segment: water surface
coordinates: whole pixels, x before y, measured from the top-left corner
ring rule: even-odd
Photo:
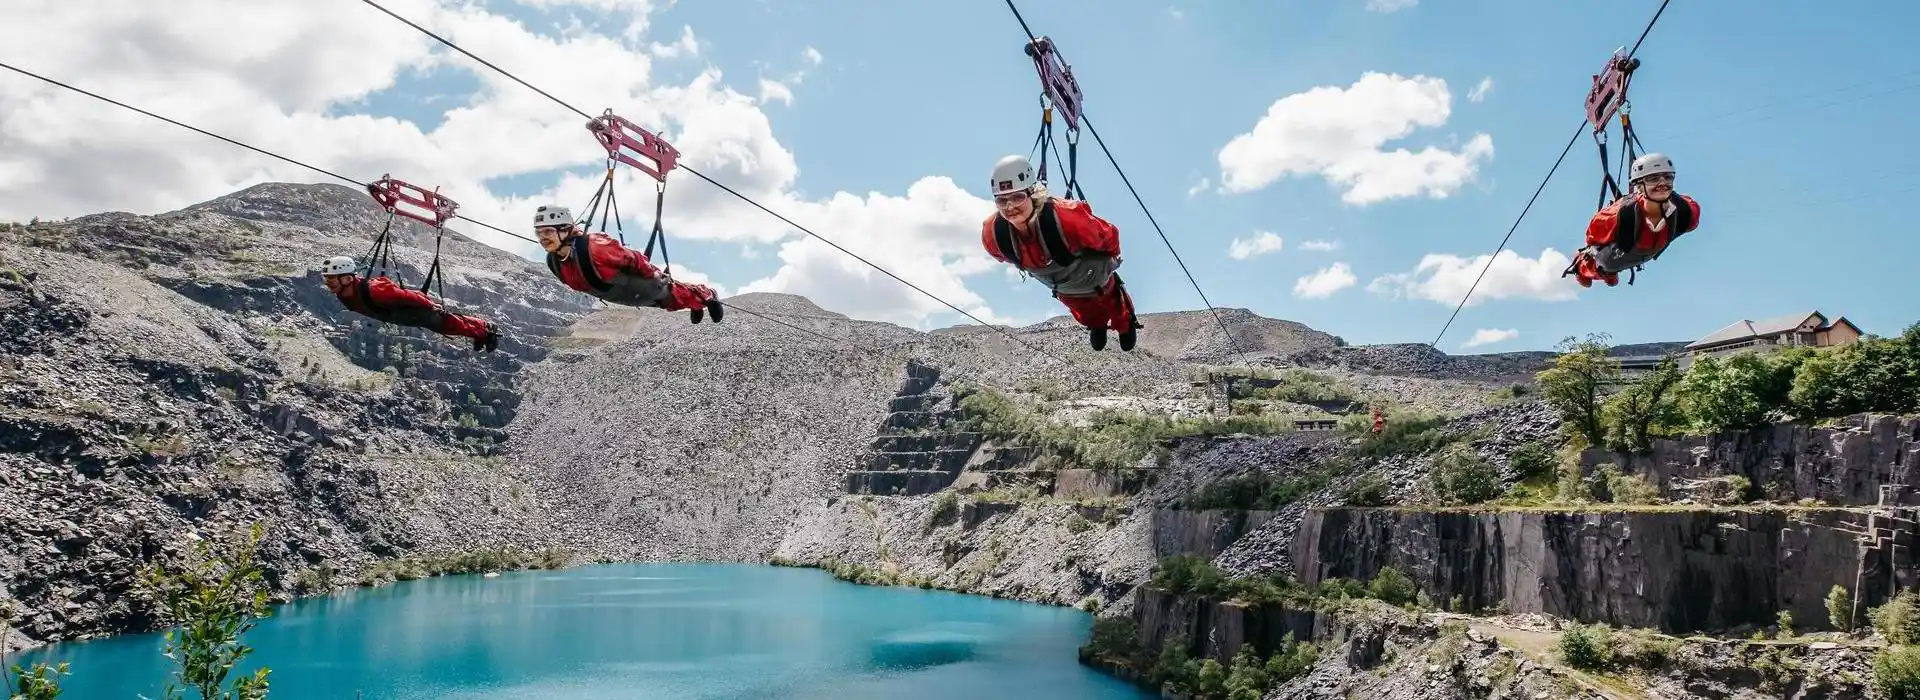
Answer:
[[[1153,696],[1075,662],[1075,650],[1086,638],[1092,616],[1077,610],[920,589],[868,587],[838,582],[819,570],[730,564],[621,564],[479,576],[446,577],[357,590],[280,606],[244,638],[256,649],[245,669],[270,666],[272,700],[447,698],[457,700],[592,698],[625,699],[846,699],[979,700],[986,698],[1138,699]],[[65,660],[73,664],[62,700],[158,698],[169,670],[158,633],[54,646],[25,655],[24,662]]]

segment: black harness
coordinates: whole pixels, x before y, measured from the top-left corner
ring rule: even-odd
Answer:
[[[1051,199],[1042,206],[1037,219],[1037,228],[1041,241],[1053,264],[1064,266],[1073,263],[1078,257],[1066,245]],[[1015,238],[1014,228],[1004,216],[997,216],[994,223],[994,232],[996,244],[1002,253],[1017,266],[1024,267]]]
[[[601,293],[607,293],[612,289],[611,285],[599,276],[596,265],[592,263],[589,251],[588,235],[583,234],[574,236],[571,242],[573,263],[582,277],[590,287]],[[558,278],[564,279],[560,268],[562,262],[555,253],[547,253],[546,260],[547,268]]]

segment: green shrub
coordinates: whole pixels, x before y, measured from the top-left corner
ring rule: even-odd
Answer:
[[[1826,608],[1828,612],[1830,625],[1837,629],[1843,631],[1851,631],[1853,627],[1851,598],[1846,588],[1836,584],[1831,588],[1826,600]]]
[[[1432,493],[1440,502],[1450,504],[1474,504],[1483,503],[1499,495],[1501,487],[1497,470],[1470,450],[1459,445],[1436,457],[1429,478]]]
[[[1613,643],[1611,631],[1605,624],[1585,625],[1575,623],[1568,626],[1564,631],[1558,643],[1558,650],[1562,661],[1575,668],[1586,670],[1596,670],[1611,665],[1613,653]]]
[[[1884,700],[1920,700],[1920,649],[1912,646],[1896,646],[1878,653],[1874,661],[1872,686]]]
[[[1367,589],[1368,596],[1394,605],[1402,606],[1414,602],[1420,592],[1416,584],[1408,577],[1397,569],[1392,567],[1387,567],[1380,570],[1368,584]]]
[[[1509,465],[1519,480],[1524,481],[1538,478],[1551,474],[1557,462],[1553,449],[1542,441],[1529,441],[1516,449],[1509,459]]]

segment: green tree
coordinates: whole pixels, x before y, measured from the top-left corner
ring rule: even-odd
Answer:
[[[224,689],[228,675],[254,650],[239,639],[269,612],[262,570],[256,557],[265,528],[257,523],[244,533],[231,533],[215,539],[213,546],[202,540],[176,571],[158,563],[142,572],[143,588],[157,603],[162,620],[179,627],[165,633],[165,653],[178,667],[164,690],[167,700],[186,697],[181,686],[196,692],[200,700],[258,700],[267,696],[269,668],[259,668],[253,675],[236,678],[230,689]]]
[[[16,663],[3,673],[7,700],[55,700],[62,691],[57,678],[69,674],[69,665],[65,661],[55,665],[37,662],[25,668]],[[5,660],[4,646],[15,612],[14,604],[11,600],[0,599],[0,664]]]
[[[1805,357],[1803,353],[1775,354],[1744,352],[1721,359],[1705,357],[1695,362],[1679,385],[1686,412],[1697,430],[1708,431],[1748,429],[1762,425],[1787,408],[1795,368]]]
[[[1242,643],[1240,648],[1232,658],[1225,684],[1226,700],[1260,700],[1264,697],[1270,681],[1264,665],[1255,653],[1252,644]]]
[[[1795,411],[1804,417],[1834,417],[1868,411],[1902,413],[1920,412],[1920,323],[1915,323],[1896,339],[1868,337],[1855,344],[1822,350],[1808,356],[1791,382],[1790,400]]]
[[[1619,377],[1619,363],[1607,355],[1606,334],[1592,334],[1582,342],[1570,337],[1563,339],[1553,366],[1536,374],[1545,401],[1560,413],[1564,426],[1590,446],[1605,445],[1600,398],[1605,387]]]
[[[1602,413],[1609,438],[1608,447],[1623,452],[1639,452],[1649,449],[1651,436],[1684,426],[1684,417],[1679,408],[1675,389],[1684,376],[1675,358],[1669,355],[1661,361],[1651,373],[1637,380],[1625,390],[1606,400]]]

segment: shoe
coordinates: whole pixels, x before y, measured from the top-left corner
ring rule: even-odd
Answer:
[[[716,298],[705,302],[706,309],[710,312],[712,319],[715,323],[719,323],[723,321],[724,311],[724,305]]]
[[[1130,351],[1134,349],[1137,341],[1137,329],[1144,327],[1136,322],[1129,329],[1119,334],[1120,349],[1123,351]]]
[[[1104,350],[1107,342],[1107,336],[1108,330],[1104,327],[1089,327],[1089,340],[1092,347],[1095,351],[1099,351]]]
[[[692,324],[698,324],[702,322],[704,318],[704,309],[696,307],[690,310],[690,316]]]
[[[498,348],[499,333],[497,327],[491,322],[487,322],[486,327],[486,332],[482,337],[474,339],[474,351],[479,352],[492,352]]]

